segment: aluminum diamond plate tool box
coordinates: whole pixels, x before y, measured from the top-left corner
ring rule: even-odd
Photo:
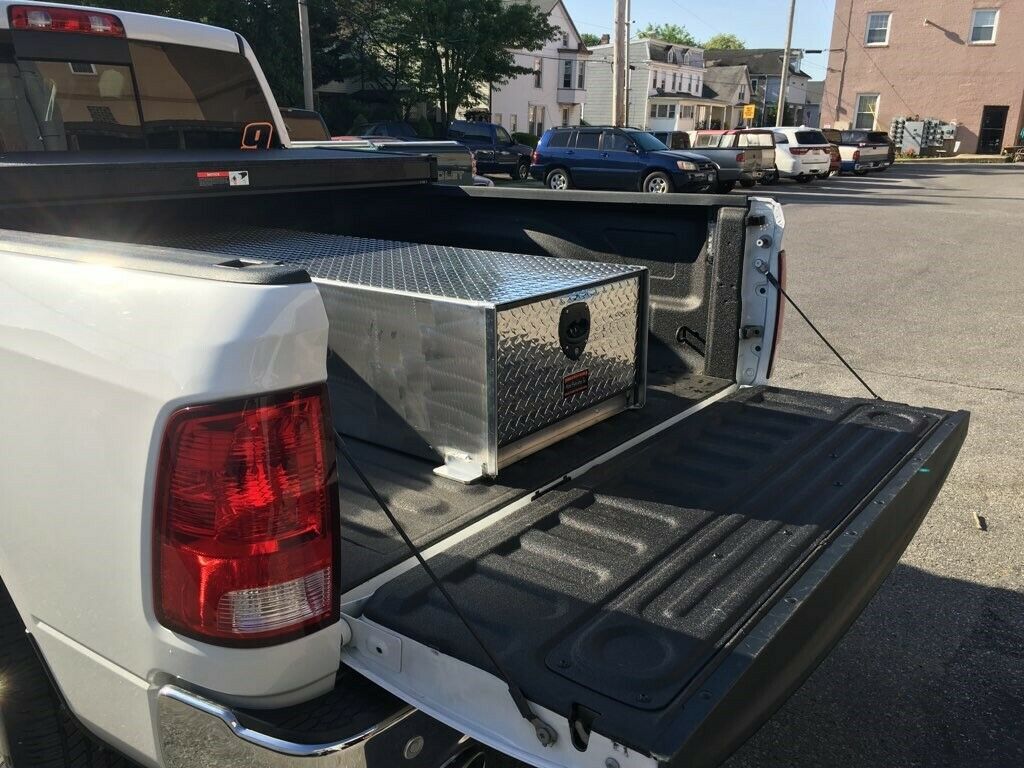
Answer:
[[[437,472],[464,482],[498,474],[499,468],[628,408],[642,407],[645,397],[648,279],[645,268],[499,252],[272,229],[234,229],[179,236],[164,244],[303,265],[320,288],[330,323],[328,368],[335,424],[339,432],[441,462]]]

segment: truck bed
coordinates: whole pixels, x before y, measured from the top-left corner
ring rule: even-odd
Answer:
[[[851,538],[860,532],[860,585],[842,582],[814,592],[840,613],[819,624],[805,625],[800,642],[838,637],[898,558],[938,489],[966,433],[966,416],[890,403],[760,388],[743,390],[700,411],[656,437],[548,494],[487,530],[461,542],[433,560],[432,566],[531,701],[570,718],[580,712],[590,713],[585,727],[664,761],[698,765],[700,749],[715,755],[709,765],[728,754],[721,744],[748,734],[750,711],[769,706],[792,679],[792,670],[774,669],[768,687],[744,686],[740,675],[715,692],[707,681],[717,672],[733,677],[756,655],[752,649],[784,637],[784,620],[750,631],[769,610],[806,608],[797,597],[780,598],[845,529]],[[492,672],[489,662],[421,570],[415,569],[380,588],[365,606],[363,617],[447,655]],[[689,740],[702,724],[720,694],[745,701],[731,723],[696,746]],[[902,492],[917,484],[916,498],[878,493],[899,474]],[[807,674],[824,652],[813,645],[795,667]],[[877,516],[878,528],[850,525],[866,509]],[[846,589],[864,601],[840,599]],[[923,450],[929,440],[942,449]],[[801,653],[795,640],[787,653]],[[851,557],[854,545],[840,543]]]

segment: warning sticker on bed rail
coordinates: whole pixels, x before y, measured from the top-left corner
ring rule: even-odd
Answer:
[[[196,174],[196,179],[200,187],[206,187],[229,186],[233,187],[244,186],[249,186],[249,172],[245,170],[234,170],[230,171],[224,170],[216,171],[198,171]]]

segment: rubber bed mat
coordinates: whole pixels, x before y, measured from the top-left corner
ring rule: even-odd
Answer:
[[[570,718],[581,711],[594,713],[594,730],[634,748],[649,751],[682,705],[689,685],[782,584],[809,565],[812,552],[906,462],[945,416],[942,412],[883,402],[761,388],[744,390],[712,405],[651,440],[548,494],[519,512],[433,558],[431,562],[464,611],[532,701]],[[492,673],[487,660],[420,569],[413,569],[377,591],[365,607],[364,618]]]

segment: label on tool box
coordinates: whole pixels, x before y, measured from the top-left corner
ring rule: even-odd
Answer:
[[[221,171],[198,171],[196,174],[196,179],[200,187],[209,187],[228,186],[232,187],[245,186],[249,186],[249,172],[245,170],[234,170],[230,171],[225,170]]]
[[[589,387],[589,370],[587,369],[567,375],[563,379],[563,399],[567,399],[574,396],[582,394],[588,391]]]

